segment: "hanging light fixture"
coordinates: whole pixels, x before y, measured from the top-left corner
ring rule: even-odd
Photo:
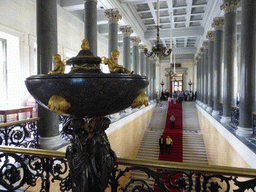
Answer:
[[[157,31],[157,37],[156,46],[155,44],[152,48],[152,50],[150,53],[146,47],[144,50],[144,52],[147,57],[153,57],[153,59],[156,55],[158,57],[162,56],[166,57],[170,55],[172,51],[172,49],[167,50],[167,47],[164,47],[164,46],[160,44],[160,38],[159,31],[161,26],[160,25],[160,14],[159,9],[160,5],[159,0],[157,0],[157,27],[156,25]],[[171,40],[170,41],[172,44]]]

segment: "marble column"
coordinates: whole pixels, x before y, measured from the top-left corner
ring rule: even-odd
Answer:
[[[84,38],[89,41],[90,46],[90,50],[93,54],[93,55],[97,56],[97,0],[85,0],[84,7]]]
[[[157,60],[155,59],[154,58],[152,65],[152,74],[151,72],[152,76],[152,100],[155,100],[156,98],[156,64]]]
[[[146,68],[145,67],[146,71],[145,74],[148,78],[148,80],[149,84],[147,88],[146,89],[146,93],[149,99],[150,94],[149,96],[150,84],[150,77],[149,72],[150,58],[148,57],[146,57],[146,64],[145,62]]]
[[[198,82],[197,97],[198,103],[200,106],[201,100],[201,55],[202,54],[198,53]]]
[[[237,134],[241,136],[252,136],[252,117],[254,98],[253,100],[254,92],[254,88],[253,90],[255,80],[254,73],[253,69],[255,69],[255,48],[256,28],[255,24],[256,22],[256,0],[242,0],[242,18],[241,27],[242,25],[241,34],[241,55],[240,62],[241,68],[240,75],[241,73],[240,88],[240,93],[239,116],[239,125],[237,130]]]
[[[220,121],[223,123],[229,123],[231,120],[231,109],[232,111],[231,105],[235,105],[234,84],[234,71],[236,56],[236,50],[237,32],[236,28],[237,22],[237,18],[236,20],[237,15],[236,11],[237,11],[238,4],[240,0],[224,0],[222,6],[221,4],[221,9],[225,11],[224,20],[225,20],[224,31],[224,63],[223,84],[223,115]]]
[[[148,68],[148,77],[149,83],[148,88],[148,92],[149,96],[148,94],[149,100],[152,100],[152,90],[151,92],[152,88],[152,78],[151,74],[152,66],[152,60],[154,59],[150,58],[149,61],[148,66],[147,70]]]
[[[199,82],[200,84],[199,75],[199,56],[197,55],[195,59],[196,67],[196,87],[195,91],[196,97],[196,101],[198,104],[198,97],[199,91],[198,93],[199,87]]]
[[[207,108],[208,100],[208,41],[204,41],[203,43],[204,49],[204,55],[203,53],[204,57],[204,89],[203,87],[204,91],[204,106],[202,106],[206,109]]]
[[[144,53],[145,45],[139,45],[139,73],[137,74],[142,75],[143,75],[144,71],[145,61],[145,54]]]
[[[131,37],[131,41],[133,42],[133,46],[132,57],[133,55],[132,60],[132,64],[134,72],[134,74],[138,74],[139,72],[139,44],[141,41],[139,37]]]
[[[200,69],[201,74],[200,83],[201,81],[200,91],[201,95],[200,93],[201,105],[203,108],[204,102],[204,53],[203,55],[204,48],[202,47],[201,46],[200,51],[201,59],[200,57],[201,63],[201,71]]]
[[[214,116],[218,116],[219,114],[220,107],[221,89],[221,68],[223,53],[223,33],[224,21],[224,17],[215,17],[211,26],[215,28],[215,36],[214,51],[213,70],[213,110],[212,115]]]
[[[206,111],[210,113],[212,112],[213,106],[213,59],[214,45],[215,31],[209,31],[207,34],[207,38],[209,39],[208,44],[208,102]]]
[[[116,9],[108,9],[104,11],[105,16],[108,18],[109,25],[108,36],[108,56],[110,59],[111,55],[111,52],[114,50],[118,50],[118,22],[122,17],[118,10]]]
[[[132,28],[129,26],[121,26],[120,28],[120,32],[121,30],[123,34],[123,66],[127,69],[131,71],[131,57],[130,44],[130,40],[131,42],[130,36],[133,32]]]
[[[52,56],[58,53],[57,48],[57,0],[41,0],[36,2],[37,26],[37,54],[38,70],[38,74],[48,74],[48,72],[52,70],[55,63]],[[62,140],[59,133],[59,115],[54,112],[50,112],[50,110],[46,109],[40,105],[38,105],[38,117],[40,117],[38,124],[39,140],[39,144],[40,148],[47,149],[51,149],[56,148],[62,144]]]

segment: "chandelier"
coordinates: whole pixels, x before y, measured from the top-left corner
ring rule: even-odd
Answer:
[[[144,50],[144,52],[147,57],[151,57],[152,55],[153,59],[156,55],[157,57],[162,56],[166,57],[170,55],[172,51],[172,49],[167,50],[167,47],[164,47],[164,46],[160,44],[160,38],[159,31],[161,27],[160,24],[160,16],[159,18],[160,14],[159,9],[160,5],[159,0],[157,0],[157,27],[156,25],[157,31],[157,37],[156,46],[155,44],[152,48],[152,50],[150,53],[146,47]],[[171,40],[170,38],[170,43],[172,43]]]

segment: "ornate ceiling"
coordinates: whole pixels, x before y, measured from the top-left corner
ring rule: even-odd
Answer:
[[[170,46],[170,26],[172,30],[172,40],[173,54],[175,54],[177,62],[193,61],[196,54],[202,46],[202,42],[206,39],[206,35],[208,31],[213,30],[211,26],[214,17],[223,16],[224,12],[219,9],[223,1],[221,0],[160,0],[160,23],[161,27],[160,32],[160,43],[169,48]],[[134,31],[133,36],[139,36],[142,40],[141,44],[145,45],[150,49],[155,44],[156,38],[156,28],[155,28],[157,21],[156,4],[156,0],[98,0],[98,11],[97,16],[98,32],[102,35],[108,37],[108,20],[104,13],[104,9],[116,8],[120,11],[122,18],[119,22],[119,26],[126,25],[130,25]],[[64,8],[82,20],[83,20],[84,4],[85,0],[59,0],[60,6]],[[118,43],[121,48],[122,46],[123,36],[121,30],[118,33]],[[238,26],[240,23],[239,13],[242,8],[238,8]]]

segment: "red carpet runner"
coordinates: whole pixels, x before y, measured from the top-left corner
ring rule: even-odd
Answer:
[[[159,160],[182,162],[183,160],[183,145],[182,141],[183,133],[182,114],[182,103],[178,103],[174,104],[169,102],[168,105],[168,109],[166,123],[165,129],[163,133],[163,137],[165,138],[169,135],[172,139],[173,143],[170,154],[166,153],[166,151],[163,152],[165,153],[160,153],[159,156]],[[171,129],[170,116],[174,115],[175,119],[175,124],[174,129]],[[179,177],[172,177],[171,181],[174,183],[174,181]],[[160,191],[159,187],[155,185],[155,190],[153,191]],[[163,178],[167,181],[167,175]],[[178,191],[180,190],[175,190],[171,188],[172,191]],[[168,183],[167,186],[169,187]]]

